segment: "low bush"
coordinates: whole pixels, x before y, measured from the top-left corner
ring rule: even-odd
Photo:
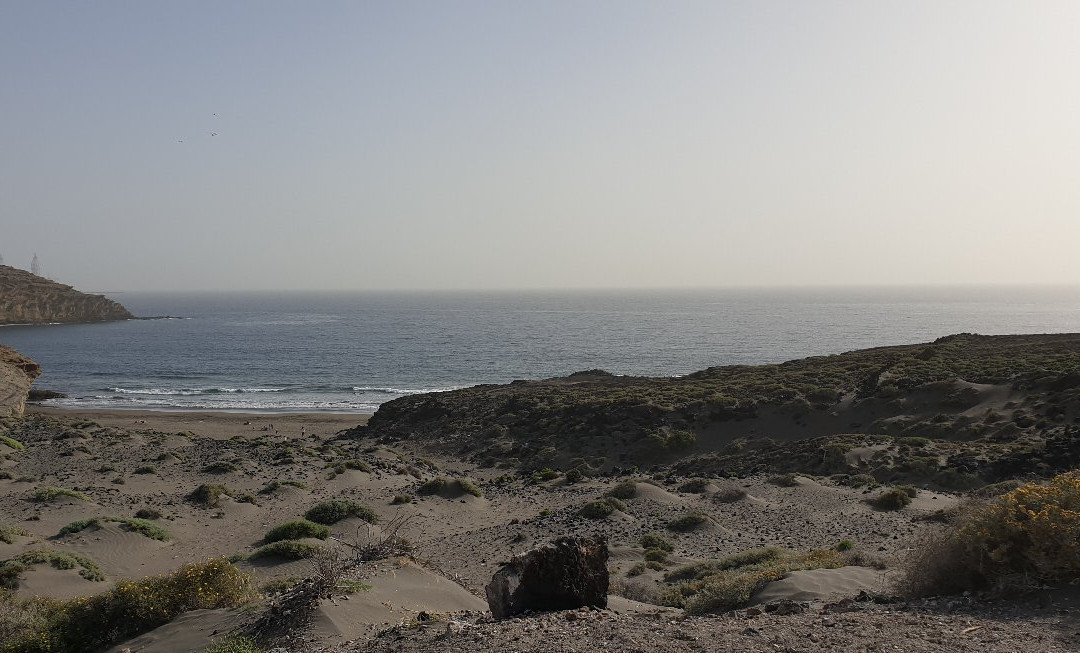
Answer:
[[[894,510],[899,510],[911,503],[912,496],[902,488],[890,488],[877,496],[866,500],[871,505],[879,510],[891,511]]]
[[[412,503],[413,499],[412,495],[395,495],[390,503],[393,505],[400,505],[405,504]]]
[[[154,508],[144,507],[135,512],[135,517],[142,519],[156,520],[161,518],[161,513]]]
[[[626,509],[626,504],[614,497],[607,497],[603,499],[587,503],[578,510],[578,514],[584,517],[592,519],[602,519],[608,517],[617,510],[621,511]]]
[[[660,549],[669,552],[674,551],[674,546],[669,540],[659,533],[645,533],[639,540],[639,545],[646,549]]]
[[[462,491],[476,497],[482,497],[483,495],[482,491],[473,483],[467,479],[462,478],[457,480],[456,483]]]
[[[296,560],[313,558],[324,550],[321,545],[293,540],[279,540],[260,547],[250,554],[249,559],[257,559],[271,557],[278,557],[290,560]]]
[[[192,501],[206,507],[218,507],[220,496],[224,495],[228,495],[232,492],[226,486],[219,484],[201,484],[188,496]]]
[[[0,587],[15,589],[18,585],[18,578],[21,573],[30,567],[39,564],[49,564],[55,568],[65,570],[78,568],[80,576],[90,581],[103,581],[105,577],[97,563],[86,557],[76,554],[55,550],[38,549],[25,552],[7,560],[0,562]]]
[[[62,600],[39,597],[28,600],[7,597],[7,608],[27,618],[6,634],[4,650],[30,653],[91,651],[104,649],[111,645],[161,626],[187,610],[232,608],[243,604],[252,596],[249,577],[224,560],[220,559],[184,566],[169,574],[132,581],[121,581],[111,590],[93,596]]]
[[[210,473],[219,474],[239,471],[240,468],[235,464],[227,461],[217,461],[204,467],[202,471],[205,473]]]
[[[696,512],[688,512],[670,520],[666,526],[669,530],[681,532],[686,532],[698,529],[706,525],[709,520],[707,516],[702,513]]]
[[[82,492],[60,487],[51,486],[37,489],[33,495],[33,500],[41,502],[51,502],[60,497],[69,497],[85,501],[91,501],[90,497]]]
[[[607,492],[607,496],[622,500],[632,499],[637,496],[638,491],[636,482],[627,480],[629,481],[623,481],[615,485],[612,489]]]
[[[446,491],[450,483],[444,478],[438,477],[436,478],[430,479],[420,484],[417,489],[417,494],[424,495],[432,495],[439,494]]]
[[[705,492],[710,482],[708,479],[700,478],[693,478],[679,485],[678,491],[696,494],[700,494]]]
[[[21,527],[0,525],[0,542],[13,545],[15,536],[28,536],[30,533]]]
[[[142,475],[145,474],[156,474],[156,468],[152,466],[148,465],[144,465],[139,467],[135,469],[133,473]]]
[[[264,535],[264,542],[270,543],[282,540],[294,540],[306,538],[313,538],[323,540],[327,539],[331,533],[331,529],[327,526],[319,524],[306,520],[295,520],[278,525]]]
[[[14,450],[19,451],[23,450],[26,446],[21,442],[8,436],[0,435],[0,444],[5,445]]]
[[[58,534],[61,536],[76,533],[91,527],[96,528],[100,528],[102,524],[99,518],[93,517],[95,518],[88,518],[72,522],[61,528]]]
[[[305,519],[318,524],[330,525],[351,517],[357,517],[373,524],[378,522],[378,518],[371,509],[352,500],[331,500],[333,501],[322,502],[314,506],[305,513]]]
[[[718,560],[706,561],[674,570],[665,576],[665,582],[676,582],[662,593],[659,599],[663,604],[684,608],[688,614],[700,614],[725,611],[741,607],[767,583],[781,578],[790,571],[824,568],[836,568],[844,565],[844,558],[837,551],[816,551],[800,554],[771,547],[746,551]]]
[[[260,649],[256,642],[252,639],[243,635],[233,634],[225,637],[215,642],[208,647],[203,649],[202,653],[260,653],[262,649]]]
[[[782,487],[794,487],[799,484],[796,475],[788,473],[774,476],[768,479],[768,483]]]
[[[1048,583],[1072,582],[1080,578],[1080,548],[1076,544],[1080,539],[1080,470],[1059,475],[1045,483],[1028,483],[985,503],[970,503],[962,509],[953,526],[944,528],[916,545],[906,561],[900,588],[905,594],[916,596],[942,594],[1007,585],[1011,579],[1022,577]]]
[[[741,487],[735,485],[731,483],[725,483],[719,487],[716,493],[712,495],[713,500],[719,503],[733,503],[741,500],[748,495],[747,491]]]

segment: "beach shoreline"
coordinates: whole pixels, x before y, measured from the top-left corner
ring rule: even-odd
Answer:
[[[272,432],[279,435],[292,436],[312,435],[327,436],[366,423],[371,414],[318,412],[292,413],[244,412],[205,410],[88,409],[46,406],[38,404],[27,404],[26,414],[55,417],[88,419],[102,425],[130,429],[146,429],[171,433],[188,431],[205,437],[220,438],[263,432]]]

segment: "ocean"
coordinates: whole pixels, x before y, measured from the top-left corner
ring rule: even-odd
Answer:
[[[170,315],[179,318],[78,325],[10,326],[0,328],[0,341],[34,358],[45,370],[35,387],[63,392],[69,397],[48,402],[67,407],[114,409],[373,412],[382,402],[408,394],[563,375],[579,370],[599,368],[622,375],[676,376],[714,365],[766,363],[877,346],[920,342],[959,332],[990,334],[1080,332],[1080,287],[1010,287],[1006,288],[942,288],[523,292],[179,293],[119,293],[110,295],[138,315]]]

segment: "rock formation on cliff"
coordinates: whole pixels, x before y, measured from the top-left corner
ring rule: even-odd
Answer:
[[[134,317],[129,311],[118,303],[103,296],[83,293],[69,286],[48,280],[17,268],[0,265],[0,324],[78,323],[128,319]]]
[[[41,371],[39,365],[30,359],[9,348],[0,345],[0,417],[19,416],[23,413],[28,392],[32,383],[39,375]]]

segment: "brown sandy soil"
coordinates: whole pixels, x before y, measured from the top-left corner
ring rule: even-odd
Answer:
[[[907,611],[899,618],[882,605],[835,617],[833,625],[824,624],[820,605],[860,590],[887,591],[892,573],[857,567],[786,579],[770,596],[815,601],[813,611],[802,615],[682,619],[681,612],[614,598],[611,610],[568,621],[562,613],[498,624],[475,622],[483,608],[482,589],[503,560],[559,535],[605,534],[612,545],[610,568],[615,592],[647,599],[664,572],[652,570],[630,579],[626,572],[645,558],[637,539],[649,531],[662,533],[675,544],[669,567],[768,545],[806,551],[851,539],[865,562],[875,558],[895,569],[927,523],[924,517],[957,504],[955,496],[924,492],[904,510],[880,513],[866,504],[863,491],[801,476],[791,488],[773,484],[766,478],[714,479],[702,495],[678,491],[678,482],[635,477],[637,496],[626,499],[627,508],[604,519],[587,519],[576,512],[629,477],[598,477],[568,486],[562,479],[540,483],[425,452],[400,442],[391,446],[334,437],[337,432],[363,421],[362,415],[247,415],[228,413],[72,413],[37,409],[11,433],[26,445],[23,451],[4,450],[0,468],[11,478],[0,479],[0,524],[20,526],[31,534],[0,546],[0,560],[40,548],[78,553],[99,563],[108,581],[96,582],[40,564],[23,574],[18,593],[68,597],[105,591],[113,581],[169,571],[184,563],[253,552],[271,526],[300,517],[316,502],[345,497],[371,507],[382,523],[408,516],[402,533],[414,543],[423,567],[401,559],[366,565],[361,576],[370,589],[339,596],[322,604],[308,630],[297,634],[293,650],[315,649],[374,638],[375,650],[586,650],[604,640],[608,650],[705,650],[724,640],[735,650],[876,650],[875,642],[896,641],[911,647],[890,650],[1058,650],[1053,629],[1041,627],[1034,615],[1013,623],[986,616],[962,617]],[[132,651],[199,651],[231,626],[235,613],[194,613],[125,644]],[[63,526],[89,517],[131,517],[142,507],[159,510],[168,541],[152,540],[111,521],[60,537]],[[236,563],[260,582],[310,575],[310,562],[263,559]],[[483,492],[482,498],[459,492],[420,496],[419,483],[435,477],[473,479]],[[387,626],[415,621],[420,613],[443,614],[474,610],[446,635],[447,623],[380,634]],[[187,496],[201,483],[223,484],[230,490],[215,507],[198,506]],[[704,527],[684,534],[666,529],[667,521],[690,510],[709,516]],[[374,529],[355,517],[333,525],[334,536],[349,543]],[[63,497],[51,502],[34,501],[34,490],[55,485],[85,493],[90,500]],[[717,489],[743,488],[747,496],[728,503],[717,500]],[[215,474],[204,469],[213,462],[226,462],[236,469]],[[368,471],[334,467],[355,460]],[[997,649],[983,640],[991,636],[1009,645]],[[293,481],[303,486],[267,487],[273,482]],[[396,495],[415,497],[411,503],[393,504]]]

